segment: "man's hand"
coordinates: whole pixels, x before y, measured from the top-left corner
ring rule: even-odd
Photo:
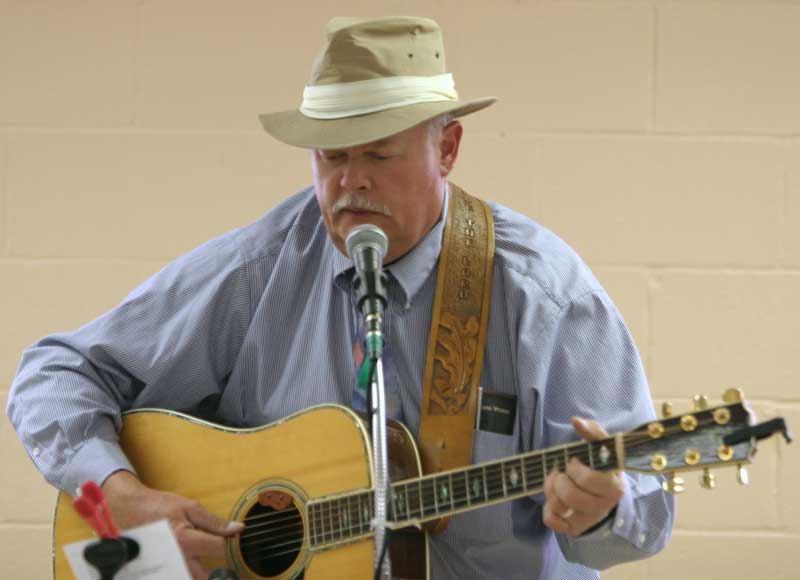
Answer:
[[[163,519],[167,519],[182,550],[190,572],[194,580],[207,580],[210,572],[199,563],[199,558],[207,557],[224,558],[224,538],[236,535],[244,526],[240,523],[232,523],[209,513],[197,502],[175,494],[155,490],[147,487],[128,471],[118,471],[107,478],[103,485],[104,494],[115,521],[120,528],[128,528]]]
[[[557,532],[575,536],[579,535],[606,518],[622,497],[624,486],[618,471],[602,472],[593,470],[580,462],[577,458],[572,458],[564,472],[554,471],[547,476],[544,487],[545,501],[543,512],[543,523]],[[572,424],[579,436],[588,441],[609,437],[607,433],[597,422],[573,417]]]

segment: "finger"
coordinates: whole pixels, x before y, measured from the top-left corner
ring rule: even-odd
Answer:
[[[195,559],[190,558],[186,560],[187,568],[188,568],[193,580],[209,580],[210,572]]]
[[[593,420],[588,420],[578,417],[572,417],[572,426],[581,438],[587,441],[592,441],[609,437],[608,433],[606,431],[600,424]]]
[[[620,476],[618,472],[614,471],[603,473],[592,469],[580,462],[577,458],[573,458],[567,466],[565,473],[581,490],[597,498],[613,498],[617,500],[621,497],[624,487]]]
[[[550,511],[553,515],[558,517],[563,520],[562,514],[567,513],[570,507],[560,499],[558,495],[555,491],[555,486],[556,478],[560,475],[564,475],[556,471],[552,471],[545,480],[545,496],[546,500],[545,505],[545,511]]]
[[[225,551],[225,538],[197,529],[184,529],[179,535],[178,540],[184,553],[189,557],[210,557],[219,558],[224,557]]]
[[[597,496],[582,489],[575,482],[568,474],[562,473],[554,478],[553,487],[553,492],[559,503],[563,505],[565,510],[557,512],[563,516],[570,508],[582,512],[591,512],[597,509],[603,504],[602,498]]]
[[[553,502],[547,501],[543,508],[542,520],[545,525],[554,531],[560,533],[569,533],[570,529],[570,524],[569,520],[562,517],[553,509]]]
[[[226,536],[232,536],[240,532],[245,526],[240,522],[232,522],[208,512],[202,505],[197,502],[192,502],[186,510],[186,514],[190,522],[196,527],[200,529],[216,535]]]

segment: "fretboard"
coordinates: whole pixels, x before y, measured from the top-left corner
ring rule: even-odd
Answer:
[[[393,528],[400,528],[541,492],[547,475],[554,470],[563,470],[572,458],[577,458],[586,465],[596,470],[616,469],[619,465],[613,437],[593,442],[581,442],[527,453],[499,460],[395,483],[391,485],[389,519]],[[312,548],[347,542],[370,535],[373,512],[373,495],[371,491],[363,491],[311,502],[308,509],[309,537]]]

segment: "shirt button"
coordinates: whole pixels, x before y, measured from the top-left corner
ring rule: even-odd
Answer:
[[[645,533],[641,533],[639,536],[639,540],[641,544],[644,544],[647,538]]]
[[[34,447],[32,451],[32,454],[37,457],[38,457],[40,453],[40,449],[38,447]]]
[[[404,307],[404,310],[407,311],[411,309],[411,303],[406,303]]]
[[[624,525],[624,518],[620,517],[616,520],[616,527],[618,528],[622,528]]]

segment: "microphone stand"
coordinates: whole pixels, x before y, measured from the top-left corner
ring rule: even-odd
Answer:
[[[371,314],[366,317],[367,336],[366,334],[367,353],[374,366],[370,388],[371,424],[374,466],[374,516],[373,520],[374,538],[374,562],[375,578],[391,579],[391,567],[388,546],[383,550],[388,539],[387,532],[389,477],[388,451],[386,417],[386,395],[383,368],[381,357],[383,345],[382,318],[381,314]]]
[[[353,260],[357,274],[356,289],[358,293],[358,309],[364,316],[366,346],[365,353],[371,365],[369,398],[374,466],[374,511],[372,523],[374,534],[374,564],[375,579],[391,580],[391,568],[387,544],[388,538],[387,520],[388,510],[389,474],[386,417],[386,398],[383,368],[381,359],[384,343],[383,325],[386,302],[384,277],[382,271],[382,261],[388,249],[388,238],[380,228],[371,224],[361,224],[352,229],[346,239],[347,254]]]

